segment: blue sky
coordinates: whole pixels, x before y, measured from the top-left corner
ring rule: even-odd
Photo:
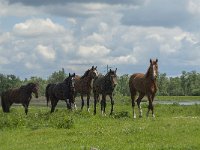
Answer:
[[[0,0],[0,73],[17,75],[21,78],[28,78],[32,76],[38,76],[46,78],[53,72],[64,68],[66,72],[76,73],[80,75],[93,65],[98,66],[98,72],[105,73],[107,64],[114,69],[117,67],[119,75],[140,72],[146,72],[150,58],[159,60],[159,72],[172,76],[180,75],[183,70],[188,71],[196,70],[198,73],[200,69],[200,0],[194,0],[126,0],[122,1],[116,0],[111,1],[101,0],[56,0]]]

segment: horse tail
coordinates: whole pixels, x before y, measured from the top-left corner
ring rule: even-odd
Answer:
[[[51,85],[52,84],[48,84],[45,91],[45,95],[47,102],[47,106],[48,108],[49,96],[49,91],[48,93],[49,88]]]
[[[132,86],[133,82],[133,81],[136,76],[136,74],[134,74],[130,76],[129,81],[129,88],[132,89],[133,85]]]
[[[6,112],[6,108],[5,99],[5,95],[4,97],[5,93],[3,91],[1,94],[1,103],[3,111],[4,112]]]

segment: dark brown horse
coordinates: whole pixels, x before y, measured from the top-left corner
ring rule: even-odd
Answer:
[[[82,103],[81,109],[83,109],[84,105],[84,101],[83,96],[86,95],[87,95],[87,109],[89,112],[89,104],[90,96],[92,88],[92,80],[98,76],[97,67],[92,66],[92,68],[87,70],[82,77],[78,76],[75,77],[75,98],[78,92],[79,94],[80,92]]]
[[[51,100],[51,113],[54,112],[56,106],[59,100],[64,100],[66,102],[68,110],[69,109],[71,109],[71,104],[74,103],[74,93],[75,91],[74,84],[75,78],[74,80],[75,74],[75,72],[73,75],[69,74],[69,75],[63,82],[55,84],[48,84],[46,88],[45,94],[47,101],[47,107],[48,105],[48,101]],[[68,100],[70,101],[67,101]]]
[[[32,97],[32,93],[34,93],[36,98],[38,98],[38,84],[32,83],[27,83],[29,84],[19,87],[21,88],[6,90],[8,91],[3,92],[1,96],[1,102],[3,110],[3,112],[10,112],[10,106],[14,103],[20,103],[24,106],[26,115],[28,113],[28,109],[29,103]]]
[[[117,67],[115,71],[114,71],[110,69],[110,71],[104,76],[102,75],[95,79],[93,85],[94,101],[94,114],[96,114],[96,105],[99,95],[102,94],[101,107],[102,116],[104,113],[105,115],[106,101],[106,96],[109,95],[111,102],[111,110],[110,115],[112,115],[113,111],[114,100],[113,99],[113,93],[114,89],[117,84],[117,74],[116,76]]]
[[[142,110],[140,105],[142,98],[146,95],[148,99],[149,103],[147,114],[147,118],[150,110],[152,111],[152,116],[155,117],[154,112],[153,102],[155,95],[157,91],[157,86],[156,81],[158,74],[158,59],[154,60],[156,61],[150,59],[150,65],[146,73],[147,74],[138,73],[131,75],[131,76],[129,80],[129,86],[131,94],[132,104],[133,113],[133,117],[136,118],[136,116],[134,108],[135,104],[135,100],[137,92],[139,93],[139,96],[137,100],[136,99],[139,110],[139,117],[142,117]]]

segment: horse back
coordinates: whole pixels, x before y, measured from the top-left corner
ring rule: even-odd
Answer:
[[[53,89],[52,88],[53,96],[54,96],[58,99],[63,100],[68,99],[70,96],[70,91],[68,90],[70,90],[66,84],[64,83],[58,83],[52,87]]]
[[[141,73],[136,73],[132,75],[131,75],[129,80],[129,84],[130,92],[136,91],[140,92],[144,92],[145,94],[145,74]]]
[[[75,85],[74,83],[75,88],[75,92],[78,93],[82,94],[86,94],[90,93],[92,88],[91,83],[89,80],[90,79],[82,78],[79,76],[75,76]]]
[[[25,98],[27,97],[27,94],[22,92],[21,90],[17,88],[18,89],[10,89],[4,92],[4,99],[9,102],[14,103],[21,103],[24,99]]]
[[[104,91],[104,85],[105,81],[104,80],[104,76],[100,76],[94,80],[93,85],[93,91],[99,94],[102,94]]]

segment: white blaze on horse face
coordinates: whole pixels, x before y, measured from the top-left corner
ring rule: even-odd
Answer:
[[[93,71],[95,72],[96,76],[98,76],[98,74],[97,70]]]
[[[74,87],[75,81],[75,77],[72,77],[71,81],[72,79],[72,87]]]
[[[153,65],[153,77],[155,78],[157,75],[157,73],[155,65]]]

